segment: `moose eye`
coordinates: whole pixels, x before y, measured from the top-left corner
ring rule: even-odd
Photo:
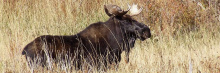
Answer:
[[[135,30],[138,30],[138,28],[135,28]]]
[[[142,33],[145,33],[145,31],[142,31]]]

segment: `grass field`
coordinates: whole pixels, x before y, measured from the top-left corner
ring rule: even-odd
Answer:
[[[130,62],[126,65],[124,58],[124,52],[122,55],[122,60],[119,65],[118,70],[113,68],[106,71],[112,73],[188,73],[220,73],[220,0],[202,0],[198,1],[184,0],[133,0],[129,1],[125,0],[106,0],[108,1],[98,0],[94,1],[90,0],[21,0],[0,0],[0,68],[0,72],[5,73],[28,73],[32,71],[29,68],[26,63],[25,57],[21,55],[21,53],[25,45],[26,45],[37,37],[41,35],[73,35],[79,32],[92,23],[100,21],[106,21],[109,17],[105,14],[103,5],[108,4],[115,4],[125,9],[127,8],[127,3],[131,4],[135,3],[144,9],[143,10],[140,15],[134,17],[134,18],[150,27],[153,37],[144,41],[137,40],[135,46],[132,50],[130,56]],[[69,72],[58,68],[54,67],[52,71],[42,68],[35,70],[36,73],[41,72]],[[71,72],[82,72],[80,71],[73,71]],[[92,72],[96,72],[95,70]]]

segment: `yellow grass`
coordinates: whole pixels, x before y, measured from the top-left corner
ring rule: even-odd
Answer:
[[[27,73],[32,72],[29,68],[26,63],[25,57],[21,55],[21,53],[24,47],[35,38],[41,35],[73,35],[82,30],[90,24],[99,21],[106,21],[109,17],[105,14],[103,4],[116,4],[120,6],[125,9],[127,8],[127,4],[137,3],[143,8],[143,12],[139,15],[135,17],[138,21],[142,22],[151,27],[151,32],[153,37],[144,41],[137,40],[135,46],[132,50],[130,56],[130,62],[126,65],[124,58],[124,52],[122,55],[122,60],[119,65],[118,70],[113,68],[106,71],[112,73],[181,73],[185,73],[190,72],[195,73],[199,72],[204,73],[220,73],[220,28],[219,30],[220,22],[218,21],[220,14],[220,7],[218,3],[220,3],[218,0],[208,0],[210,1],[203,0],[201,1],[202,7],[197,2],[176,0],[135,0],[131,1],[123,0],[110,0],[106,1],[98,0],[94,1],[90,0],[19,0],[21,1],[13,0],[0,0],[0,68],[0,72]],[[37,69],[35,72],[68,72],[66,71],[55,67],[52,71],[42,68]],[[94,73],[98,71],[93,70]],[[72,72],[76,72],[74,69]]]

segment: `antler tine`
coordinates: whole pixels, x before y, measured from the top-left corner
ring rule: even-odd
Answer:
[[[138,6],[134,4],[131,6],[130,13],[130,15],[133,16],[140,14],[140,13],[142,10],[142,8],[138,9]]]
[[[128,7],[128,11],[127,9],[128,12],[131,8],[131,7],[127,2]]]

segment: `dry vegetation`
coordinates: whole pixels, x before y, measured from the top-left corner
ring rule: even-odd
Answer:
[[[21,54],[23,47],[34,39],[38,36],[43,35],[72,35],[80,31],[90,24],[99,21],[106,21],[108,18],[103,9],[103,4],[116,4],[124,8],[127,8],[127,4],[137,3],[144,9],[142,13],[135,17],[138,21],[142,22],[151,27],[153,37],[143,42],[138,40],[134,48],[131,53],[130,57],[130,61],[127,65],[124,60],[124,52],[122,55],[123,58],[117,70],[113,68],[106,71],[112,73],[118,72],[119,73],[138,73],[136,72],[145,73],[159,73],[185,73],[189,72],[198,73],[219,73],[220,71],[220,1],[218,0],[149,0],[135,0],[131,1],[123,0],[106,0],[108,1],[98,0],[94,1],[90,0],[0,0],[0,68],[0,72],[27,73],[32,72],[26,64],[26,60]],[[48,69],[40,68],[34,72],[67,72],[67,71],[54,67],[52,71],[46,70]],[[72,72],[76,72],[74,69]]]

